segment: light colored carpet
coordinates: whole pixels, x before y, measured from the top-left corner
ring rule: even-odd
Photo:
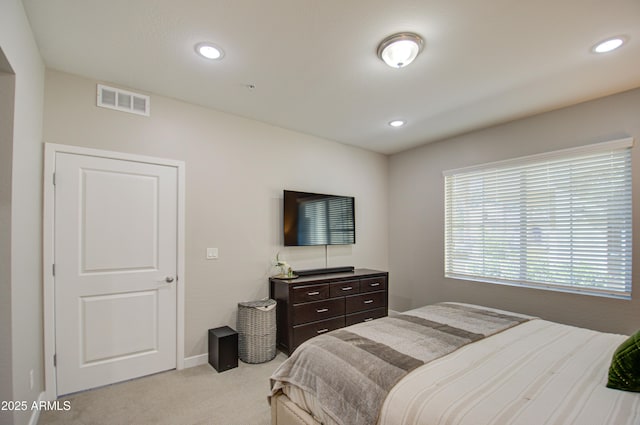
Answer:
[[[71,409],[67,411],[42,411],[38,425],[153,425],[270,425],[270,408],[267,401],[270,374],[287,358],[280,351],[274,360],[260,364],[246,364],[240,361],[238,367],[219,373],[208,364],[178,371],[170,371],[61,398],[61,402],[67,400],[71,401]]]

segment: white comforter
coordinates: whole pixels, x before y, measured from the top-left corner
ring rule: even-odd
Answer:
[[[533,320],[467,346],[418,368],[401,380],[390,392],[385,402],[380,416],[379,425],[486,425],[490,424],[539,425],[547,424],[564,425],[640,425],[640,393],[632,393],[606,388],[608,368],[614,351],[626,336],[602,333],[540,320]]]

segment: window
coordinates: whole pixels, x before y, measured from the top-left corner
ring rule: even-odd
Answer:
[[[445,277],[624,298],[630,298],[632,257],[631,156],[632,138],[445,172]]]

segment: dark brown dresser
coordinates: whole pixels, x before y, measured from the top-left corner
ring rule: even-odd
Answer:
[[[289,355],[302,343],[311,337],[353,324],[387,316],[388,308],[388,272],[365,269],[356,269],[350,272],[331,273],[300,277],[292,280],[270,278],[270,297],[277,301],[277,346]]]

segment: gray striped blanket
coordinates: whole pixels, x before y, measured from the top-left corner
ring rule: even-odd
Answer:
[[[271,382],[273,396],[286,385],[295,386],[316,398],[321,404],[325,414],[332,418],[336,423],[344,425],[372,425],[376,423],[383,403],[389,391],[404,376],[421,365],[450,353],[463,346],[531,319],[531,317],[464,304],[452,303],[440,303],[341,329],[310,339],[299,347],[272,375]]]

